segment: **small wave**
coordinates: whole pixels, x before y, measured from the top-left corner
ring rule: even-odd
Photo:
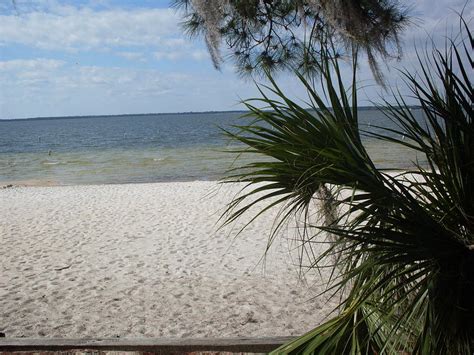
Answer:
[[[65,163],[74,165],[85,166],[92,165],[92,163],[91,161],[83,160],[69,160]]]
[[[151,158],[151,157],[139,159],[134,162],[134,165],[141,167],[156,167],[166,165],[173,164],[177,161],[171,157],[166,156],[168,157]]]
[[[62,163],[59,161],[42,161],[41,163],[44,165],[57,165]]]
[[[167,156],[166,157],[156,158],[151,159],[155,162],[171,162],[176,160],[171,157]]]
[[[155,165],[163,161],[161,158],[144,158],[137,162],[139,166],[150,166]]]

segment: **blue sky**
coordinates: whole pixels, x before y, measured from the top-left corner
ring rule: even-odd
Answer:
[[[253,81],[238,79],[231,62],[226,63],[220,72],[214,69],[202,40],[185,37],[179,26],[180,16],[174,9],[169,9],[169,0],[79,0],[75,1],[43,0],[16,0],[14,6],[11,0],[0,0],[0,119],[48,116],[197,111],[242,109],[238,99],[257,96]],[[393,87],[401,86],[397,68],[416,67],[413,43],[423,44],[428,34],[441,42],[445,35],[456,23],[455,10],[460,11],[465,4],[466,19],[474,16],[474,1],[444,0],[424,0],[412,2],[400,0],[410,6],[415,24],[408,29],[403,38],[404,57],[401,62],[391,61],[383,65],[389,85]],[[373,81],[367,65],[362,59],[360,69],[362,105],[386,95]],[[283,74],[277,78],[290,96],[304,98],[304,91],[292,76]]]

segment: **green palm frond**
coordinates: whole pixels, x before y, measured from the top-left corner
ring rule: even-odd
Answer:
[[[246,151],[265,157],[230,171],[226,182],[246,182],[246,189],[229,205],[224,223],[231,223],[256,206],[264,206],[260,214],[279,205],[282,210],[277,225],[270,237],[269,245],[282,225],[294,215],[302,215],[306,220],[300,243],[302,249],[311,249],[321,242],[321,233],[326,233],[329,245],[322,254],[309,253],[311,269],[326,266],[329,257],[333,269],[327,291],[344,296],[334,317],[298,339],[277,349],[274,353],[309,354],[371,354],[407,352],[421,354],[472,354],[474,350],[474,139],[472,71],[472,36],[466,23],[461,21],[464,26],[460,43],[451,42],[445,52],[435,50],[430,57],[419,57],[421,69],[419,74],[404,73],[404,77],[425,114],[422,120],[414,116],[401,96],[395,96],[395,105],[385,104],[383,111],[396,125],[396,129],[380,127],[382,133],[363,132],[359,127],[357,113],[356,63],[353,63],[352,87],[348,91],[343,82],[338,64],[329,46],[320,67],[325,97],[319,94],[304,77],[298,76],[308,93],[308,110],[287,97],[270,76],[270,86],[259,87],[261,98],[244,101],[254,121],[250,124],[238,126],[238,133],[227,133],[246,146]],[[362,134],[417,151],[427,161],[423,165],[416,162],[408,171],[388,172],[377,168],[363,145]],[[318,199],[325,217],[316,224],[309,217],[311,204]]]

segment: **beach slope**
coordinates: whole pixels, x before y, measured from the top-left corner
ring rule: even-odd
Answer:
[[[0,242],[2,246],[0,284],[0,330],[10,337],[214,337],[299,335],[317,325],[334,305],[321,299],[310,299],[321,289],[298,281],[298,270],[290,256],[287,239],[291,229],[282,234],[263,262],[268,234],[277,211],[273,211],[252,225],[235,239],[235,232],[244,222],[234,226],[234,233],[228,228],[217,231],[217,221],[225,205],[240,189],[239,185],[219,185],[215,182],[196,182],[82,186],[22,187],[0,190]]]

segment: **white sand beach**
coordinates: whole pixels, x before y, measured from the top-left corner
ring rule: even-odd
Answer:
[[[239,189],[238,185],[219,186],[216,182],[193,182],[86,186],[16,187],[0,190],[0,234],[1,256],[0,287],[0,331],[11,337],[211,337],[299,335],[317,325],[335,305],[312,297],[322,289],[298,280],[298,269],[290,258],[287,237],[284,233],[275,243],[267,257],[264,269],[261,260],[266,248],[268,234],[277,211],[273,211],[252,225],[236,238],[229,228],[217,231],[216,222],[225,205]]]

